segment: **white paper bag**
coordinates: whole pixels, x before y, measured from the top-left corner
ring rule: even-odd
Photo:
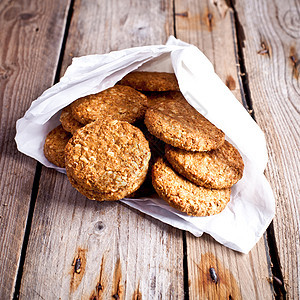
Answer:
[[[65,170],[49,163],[42,152],[46,134],[59,124],[59,117],[61,109],[80,97],[99,92],[112,86],[131,71],[136,70],[175,72],[182,93],[190,104],[226,134],[226,138],[237,148],[243,157],[245,168],[243,177],[232,189],[231,200],[223,212],[215,216],[203,217],[191,217],[169,206],[166,202],[159,198],[123,199],[122,202],[170,225],[190,232],[196,236],[200,236],[205,232],[209,234],[219,242],[230,248],[244,253],[248,253],[265,231],[274,216],[275,210],[275,201],[270,186],[263,173],[267,163],[267,154],[265,138],[263,133],[244,108],[235,98],[227,87],[215,73],[212,65],[200,50],[194,46],[183,42],[171,36],[166,45],[157,45],[132,48],[101,55],[90,55],[72,59],[72,64],[58,83],[44,92],[38,99],[34,101],[23,117],[17,121],[17,133],[15,138],[18,150],[29,156],[33,157],[44,165],[65,173]]]

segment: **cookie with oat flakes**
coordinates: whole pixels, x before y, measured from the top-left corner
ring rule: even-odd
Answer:
[[[80,128],[84,126],[84,125],[76,120],[72,115],[71,110],[71,106],[69,105],[62,109],[60,120],[61,124],[62,122],[62,127],[67,131],[73,134]]]
[[[177,79],[174,73],[158,72],[140,72],[136,71],[128,74],[123,78],[121,80],[118,84],[130,86],[138,90],[145,91],[179,91],[179,87],[178,84]]]
[[[44,148],[44,154],[48,161],[54,164],[59,167],[64,168],[65,166],[65,158],[64,154],[65,148],[68,142],[71,137],[71,135],[69,132],[65,131],[61,125],[58,126],[48,133],[48,134],[45,141]]]
[[[113,119],[122,121],[126,121],[132,124],[138,120],[143,118],[147,107],[147,97],[143,94],[128,86],[117,85],[96,94],[89,95],[78,99],[71,104],[71,109],[73,117],[79,122],[83,124],[87,124],[97,120],[109,119]]]
[[[147,96],[148,102],[148,107],[151,107],[161,102],[164,102],[169,100],[178,98],[179,97],[183,97],[181,92],[177,91],[167,91],[163,92],[142,92]]]
[[[137,190],[141,185],[145,179],[151,154],[148,143],[143,134],[140,130],[127,122],[115,120],[107,120],[93,122],[78,130],[70,140],[67,145],[65,150],[66,168],[67,174],[75,188],[91,199],[100,200],[118,200],[123,198]]]
[[[161,158],[159,158],[152,168],[152,182],[155,189],[159,196],[169,203],[169,205],[191,216],[211,216],[220,213],[226,206],[230,200],[230,189],[210,189],[196,185],[175,172],[171,167],[168,162]]]
[[[100,201],[104,200],[109,201],[115,200],[114,195],[115,197],[114,193],[108,193],[106,194],[92,189],[88,189],[82,185],[77,181],[70,175],[69,174],[68,178],[72,186],[79,192],[83,195],[91,200],[96,200]]]
[[[177,97],[171,97],[147,109],[145,116],[145,123],[150,133],[162,140],[166,143],[178,148],[190,151],[208,151],[220,147],[224,142],[225,138],[225,134],[203,116],[186,101],[182,94],[177,94]]]
[[[193,152],[175,148],[169,145],[166,145],[165,150],[165,154],[168,161],[177,172],[189,180],[197,185],[209,188],[219,189],[228,188],[239,181],[242,177],[243,173],[244,165],[242,158],[237,149],[227,141],[217,149],[205,152]]]

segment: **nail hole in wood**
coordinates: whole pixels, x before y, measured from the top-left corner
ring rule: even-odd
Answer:
[[[104,290],[103,289],[103,287],[101,283],[99,282],[97,285],[96,290],[97,288],[97,292]]]
[[[105,226],[105,224],[101,221],[99,221],[95,224],[94,229],[96,233],[98,233],[102,232],[104,230]]]
[[[209,270],[210,276],[213,282],[216,284],[218,283],[218,277],[214,268],[212,266]]]
[[[257,54],[262,55],[268,55],[268,56],[270,55],[268,46],[266,44],[263,40],[261,43],[261,48],[257,53]]]

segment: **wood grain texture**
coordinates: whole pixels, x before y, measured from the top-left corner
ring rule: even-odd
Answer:
[[[196,238],[187,233],[187,252],[189,287],[189,294],[192,299],[261,299],[262,295],[266,299],[273,299],[273,288],[270,282],[271,271],[267,247],[263,237],[247,256],[233,251],[219,244],[206,234],[201,238]],[[194,44],[199,47],[214,65],[216,72],[227,86],[231,89],[235,96],[241,101],[242,97],[240,84],[241,80],[237,64],[238,64],[233,13],[224,1],[186,1],[176,0],[175,5],[176,21],[175,19],[177,37],[187,42]],[[209,271],[212,267],[218,277],[218,283],[214,282]]]
[[[243,51],[255,116],[258,123],[265,133],[268,147],[269,159],[266,175],[270,181],[277,201],[274,223],[275,236],[287,295],[288,299],[300,299],[300,241],[299,237],[300,231],[299,218],[300,204],[299,200],[300,190],[299,177],[300,173],[299,164],[300,159],[299,126],[300,91],[299,69],[300,47],[300,6],[299,1],[281,1],[237,1],[236,8],[240,22],[244,32],[245,38]]]
[[[68,36],[68,40],[73,42],[67,42],[63,64],[62,75],[68,65],[70,65],[72,57],[91,54],[102,54],[131,47],[165,43],[169,35],[173,33],[173,20],[172,1],[168,0],[143,1],[122,1],[114,0],[112,1],[97,1],[93,4],[88,1],[75,1],[74,10],[74,14],[72,18],[72,24]]]
[[[20,297],[26,299],[50,298],[73,299],[111,299],[113,295],[117,295],[122,299],[130,299],[138,291],[143,297],[152,299],[163,298],[168,298],[172,295],[182,295],[182,288],[183,282],[181,232],[136,212],[117,202],[99,202],[88,200],[73,189],[65,176],[54,171],[44,169],[41,181],[40,192],[35,211],[23,276]],[[80,273],[75,262],[80,259]]]
[[[13,295],[27,218],[36,165],[35,161],[18,152],[14,141],[16,120],[20,118],[28,108],[32,100],[40,95],[44,89],[51,85],[54,78],[62,40],[68,5],[67,0],[55,4],[51,1],[0,1],[0,8],[0,94],[1,103],[0,112],[0,141],[0,168],[2,172],[0,178],[1,201],[0,208],[0,287],[0,299],[10,299]]]
[[[103,203],[87,200],[72,188],[66,177],[52,170],[43,168],[40,183],[40,189],[35,208],[21,286],[20,297],[26,299],[49,299],[53,298],[70,299],[179,299],[183,299],[183,255],[182,232],[169,226],[135,211],[117,202]],[[129,1],[75,1],[74,12],[67,41],[63,69],[70,63],[70,54],[76,56],[94,53],[102,53],[132,46],[165,43],[168,35],[173,30],[171,1],[145,1],[133,3]]]

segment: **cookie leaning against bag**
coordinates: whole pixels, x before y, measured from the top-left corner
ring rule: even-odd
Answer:
[[[183,176],[197,185],[209,188],[221,189],[230,187],[241,179],[243,174],[244,164],[241,156],[236,148],[226,141],[218,148],[210,151],[196,152],[188,151],[172,147],[173,146],[166,145],[165,151],[167,159],[174,169]]]
[[[176,97],[172,96],[170,99],[166,98],[165,101],[159,103],[148,108],[145,115],[145,123],[150,133],[162,140],[166,143],[178,148],[184,149],[190,151],[207,151],[218,148],[224,143],[225,135],[223,132],[210,122],[196,110],[188,104],[181,93],[178,93]]]
[[[142,91],[179,91],[179,87],[178,84],[177,79],[174,73],[158,72],[131,72],[124,77],[119,83],[119,84],[123,85],[127,85],[132,87],[135,89]]]
[[[84,126],[84,125],[77,121],[73,116],[71,112],[71,108],[70,105],[69,105],[62,109],[60,120],[60,121],[64,129],[72,134],[73,134],[80,128]]]
[[[230,189],[209,189],[197,186],[180,175],[177,174],[166,161],[161,158],[159,158],[152,168],[152,182],[155,189],[159,196],[161,197],[173,207],[192,216],[208,216],[220,213],[226,206],[230,199]]]
[[[132,124],[138,120],[143,118],[147,107],[147,97],[141,93],[128,86],[118,85],[95,94],[89,95],[76,100],[71,105],[72,115],[77,121],[83,124],[87,124],[94,121],[108,119],[108,118],[128,122]]]
[[[66,145],[71,137],[72,136],[69,132],[65,131],[61,125],[58,126],[48,133],[48,134],[45,141],[44,148],[44,154],[48,161],[54,164],[59,167],[64,168],[65,166],[65,158],[64,153]]]

